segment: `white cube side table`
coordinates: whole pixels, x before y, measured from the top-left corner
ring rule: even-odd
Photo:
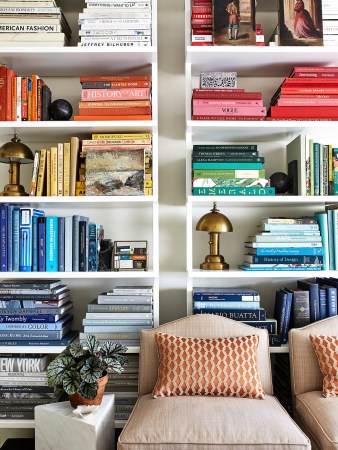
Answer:
[[[104,395],[101,405],[95,413],[83,418],[73,414],[73,409],[68,401],[64,402],[42,405],[35,407],[35,450],[113,450],[115,443],[115,423],[114,416],[115,412],[114,395]]]

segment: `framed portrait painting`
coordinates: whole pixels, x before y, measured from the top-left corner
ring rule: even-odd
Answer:
[[[256,45],[255,18],[255,0],[212,0],[213,32],[213,45],[237,45],[241,46],[250,45]]]
[[[322,46],[323,44],[322,6],[322,0],[279,0],[279,46]]]

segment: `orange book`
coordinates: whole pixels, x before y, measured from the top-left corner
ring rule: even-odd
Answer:
[[[35,74],[33,74],[32,77],[32,105],[31,116],[32,114],[31,120],[33,121],[37,121],[38,107],[38,82],[39,76]]]
[[[13,76],[12,80],[11,99],[11,121],[16,121],[16,100],[17,82],[17,76]]]
[[[27,121],[28,119],[28,77],[22,77],[21,88],[21,120],[23,121]]]
[[[151,80],[151,76],[149,75],[110,75],[108,76],[81,76],[80,79],[80,83],[85,82],[90,82],[95,81],[93,82],[110,81],[147,81]]]
[[[118,116],[125,115],[151,115],[151,106],[147,106],[145,107],[117,107],[101,108],[103,107],[95,108],[79,108],[79,115],[82,116],[95,115],[99,116],[108,115],[120,115]]]
[[[6,103],[6,121],[10,121],[13,120],[12,117],[12,87],[13,83],[12,79],[16,77],[16,73],[11,69],[7,69],[7,82]]]
[[[108,116],[104,116],[93,115],[89,116],[74,116],[74,121],[116,121],[147,120],[151,120],[151,115],[124,115]]]

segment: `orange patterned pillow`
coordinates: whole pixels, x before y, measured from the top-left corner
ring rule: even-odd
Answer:
[[[265,397],[257,369],[256,354],[259,339],[257,335],[238,337],[207,339],[176,336],[161,333],[155,335],[158,348],[159,366],[158,379],[153,391],[153,398],[169,396],[192,395],[230,396],[239,397],[245,397],[261,399]]]
[[[324,397],[334,397],[338,396],[338,336],[311,335],[310,338],[319,363],[320,370],[324,376],[323,381],[323,393]]]

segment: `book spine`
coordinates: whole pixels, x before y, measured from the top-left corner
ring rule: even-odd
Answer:
[[[52,315],[48,314],[42,315],[44,314],[38,315],[29,315],[25,314],[15,315],[5,315],[1,314],[0,317],[0,323],[15,323],[19,324],[24,323],[53,323],[60,319],[60,315]],[[16,369],[8,369],[6,370],[13,371],[18,370]],[[0,359],[0,365],[1,363],[1,357]],[[18,369],[19,371],[22,369]]]
[[[86,251],[87,229],[87,222],[84,220],[80,220],[79,223],[79,252],[78,256],[79,262],[79,271],[87,271],[87,264]]]
[[[65,217],[58,217],[58,271],[63,272],[65,271]]]
[[[46,216],[46,272],[58,272],[58,261],[59,257],[58,252],[58,241],[59,237],[58,232],[58,216]]]
[[[30,410],[32,411],[0,411],[0,419],[5,420],[34,420],[34,410]]]
[[[149,326],[153,325],[153,320],[151,319],[97,319],[83,319],[83,325],[92,326],[104,325],[108,326],[116,325],[120,325],[122,326],[127,324],[130,325],[135,325],[142,326],[149,325]]]
[[[127,106],[129,107],[118,107],[106,108],[102,107],[94,108],[79,108],[79,116],[95,115],[99,116],[104,115],[108,115],[106,116],[113,115],[136,115],[141,114],[139,115],[151,114],[151,106],[145,107],[133,107]]]
[[[115,305],[122,304],[152,304],[153,298],[150,296],[120,296],[98,295],[97,299],[97,303],[100,304],[117,304]]]
[[[7,96],[8,71],[8,69],[3,65],[1,66],[0,67],[0,121],[2,122],[8,120],[6,119],[7,101],[8,101]]]
[[[214,293],[204,293],[194,292],[193,295],[193,300],[202,301],[224,301],[225,303],[231,301],[231,302],[236,301],[240,302],[245,301],[245,302],[254,301],[259,301],[261,297],[257,294],[258,295],[252,294],[224,294],[218,293],[220,294]]]
[[[6,107],[5,120],[7,121],[11,121],[12,119],[12,89],[13,77],[14,79],[16,75],[15,72],[11,69],[7,69],[6,91],[6,104],[5,102]]]
[[[215,115],[215,116],[219,115],[242,116],[266,116],[266,107],[246,106],[208,106],[204,105],[202,106],[193,106],[193,115],[210,116]]]
[[[38,217],[33,215],[32,220],[32,271],[34,272],[38,271]]]
[[[63,157],[64,161],[63,172],[63,195],[65,196],[69,196],[70,194],[70,142],[66,143],[64,143],[64,152]]]
[[[132,81],[100,81],[82,82],[82,89],[92,89],[125,88],[138,88],[142,87],[142,88],[146,87],[149,88],[151,84],[151,81],[142,81],[136,80],[138,81],[134,81],[130,80]]]
[[[254,162],[230,162],[223,162],[219,163],[219,162],[215,163],[209,162],[210,163],[202,162],[193,162],[192,165],[193,170],[199,169],[202,170],[210,169],[215,170],[221,169],[246,170],[263,170],[262,163]]]
[[[1,258],[0,263],[1,271],[5,273],[8,269],[7,252],[7,246],[8,248],[7,238],[8,230],[7,232],[8,222],[8,205],[0,205],[0,228],[1,250]]]
[[[258,310],[260,307],[260,301],[254,301],[247,302],[243,301],[241,302],[235,301],[230,301],[226,302],[222,301],[194,301],[194,309],[213,309],[218,310],[218,309],[222,310],[227,309],[254,309]]]
[[[209,178],[213,179],[218,178],[227,179],[256,178],[265,178],[265,169],[259,170],[239,170],[231,169],[227,170],[217,169],[199,169],[193,171],[193,178]]]
[[[20,254],[20,261],[19,270],[25,272],[32,272],[33,257],[32,250],[33,250],[32,245],[33,235],[32,237],[33,215],[41,216],[45,213],[41,210],[36,210],[33,208],[21,208],[20,211],[19,239],[20,247],[19,256]]]
[[[118,89],[82,89],[81,94],[81,100],[84,101],[88,100],[109,99],[113,99],[126,100],[130,99],[134,100],[136,99],[141,100],[150,98],[150,88],[124,88]]]
[[[49,197],[51,196],[51,150],[49,149],[47,149],[46,156],[46,196]]]
[[[49,120],[49,107],[51,103],[51,91],[49,87],[45,84],[43,84],[42,87],[42,104],[41,119],[42,121],[46,121]]]
[[[13,219],[14,210],[18,209],[18,207],[12,205],[8,205],[8,209],[7,228],[7,237],[6,241],[7,245],[7,270],[10,272],[14,271],[13,270]]]
[[[13,214],[13,243],[12,247],[13,263],[13,270],[14,272],[18,272],[20,263],[19,259],[20,239],[20,210],[18,209],[14,209]]]
[[[40,152],[39,164],[37,180],[36,196],[40,196],[44,195],[45,190],[45,186],[46,166],[46,149],[41,149]]]
[[[262,100],[262,92],[247,92],[235,91],[231,92],[227,89],[193,89],[193,99],[234,99],[257,100]]]
[[[93,325],[86,325],[84,328],[84,332],[87,333],[108,333],[112,332],[116,333],[116,332],[120,333],[127,332],[133,333],[135,332],[139,332],[144,329],[151,329],[153,325],[133,325],[129,326],[107,325],[97,325],[99,326]]]
[[[292,314],[293,312],[293,327],[298,328],[308,325],[310,322],[309,291],[293,291]]]
[[[194,99],[193,104],[194,112],[196,107],[200,107],[200,108],[204,107],[208,108],[215,107],[219,108],[224,107],[263,107],[263,100],[233,100],[229,99],[229,100],[203,99]],[[196,112],[196,114],[201,114],[199,113]]]
[[[63,143],[58,143],[57,148],[57,196],[63,196],[63,172],[64,162],[63,147]]]
[[[80,142],[78,137],[71,137],[70,148],[70,185],[69,192],[70,196],[75,196],[78,166],[79,152],[80,146]]]
[[[193,187],[193,195],[206,195],[204,196],[210,195],[214,196],[215,195],[225,195],[229,196],[234,195],[240,195],[263,196],[271,196],[275,195],[275,188],[271,187],[266,188],[258,187],[215,187],[211,188]]]
[[[0,323],[0,331],[12,330],[13,332],[18,331],[36,330],[41,331],[57,331],[63,329],[65,325],[58,322],[50,322],[42,323],[38,322],[32,323],[33,322],[25,323]],[[72,321],[69,318],[67,322]],[[0,374],[1,376],[1,371]]]
[[[58,188],[58,162],[57,158],[58,154],[58,148],[56,147],[51,147],[50,152],[50,195],[53,196],[57,196],[58,192],[57,190]]]
[[[265,329],[267,330],[269,334],[277,334],[277,325],[276,321],[267,319],[266,321],[260,321],[256,322],[252,321],[241,321],[244,323],[254,327],[259,328]]]
[[[97,227],[95,223],[89,223],[88,227],[89,249],[88,270],[88,271],[92,271],[96,272],[98,269],[98,248],[97,231]],[[98,296],[98,303],[99,301],[99,297],[101,296]]]
[[[132,313],[126,312],[87,312],[85,321],[86,320],[106,321],[119,320],[127,321],[132,320],[153,320],[152,313],[150,312],[146,313],[140,312],[130,312]]]
[[[103,313],[101,312],[123,313],[147,313],[152,311],[152,306],[150,305],[119,305],[103,304],[105,305],[99,304],[88,304],[88,312],[98,312]]]
[[[32,176],[29,193],[30,196],[35,196],[36,194],[37,181],[39,165],[40,151],[41,150],[36,150],[34,155],[33,168]]]
[[[277,248],[270,248],[255,248],[254,250],[256,255],[260,256],[271,255],[275,256],[276,255],[280,255],[282,256],[287,255],[298,256],[300,255],[305,256],[312,255],[316,255],[323,256],[323,248],[309,248],[311,247],[306,248],[302,247],[302,248],[287,247]]]
[[[318,265],[323,263],[323,256],[307,256],[303,255],[299,256],[285,256],[287,255],[279,256],[263,256],[249,255],[245,255],[245,261],[255,264],[316,264]]]
[[[79,255],[80,249],[79,251],[80,238],[79,227],[79,223],[82,217],[78,215],[73,215],[72,222],[72,271],[79,271]]]
[[[327,295],[327,317],[337,316],[337,289],[332,287],[325,287]]]
[[[65,219],[65,239],[64,237],[65,245],[65,250],[64,248],[65,256],[65,270],[66,272],[70,272],[74,269],[72,269],[72,265],[73,233],[73,221],[72,216],[66,216]]]
[[[193,308],[193,314],[213,314],[232,319],[232,320],[249,321],[262,321],[266,320],[266,310],[262,308],[254,310],[234,309],[215,310],[213,309],[205,309]]]
[[[39,217],[38,220],[38,271],[43,272],[45,272],[46,268],[46,218],[44,217]]]
[[[13,331],[8,331],[0,330],[0,340],[7,340],[14,339],[18,340],[35,339],[42,339],[57,340],[62,338],[64,334],[64,330],[46,331],[38,331],[34,330],[30,331],[29,330],[21,331],[17,330]]]

